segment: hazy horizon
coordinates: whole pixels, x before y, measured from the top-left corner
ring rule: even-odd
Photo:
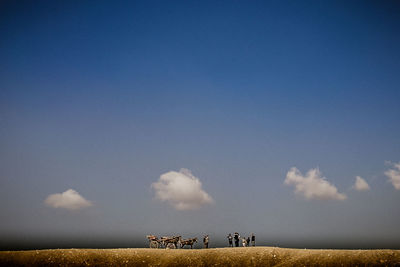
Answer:
[[[400,248],[400,33],[400,5],[398,1],[115,1],[57,1],[1,1],[0,6],[0,147],[0,249],[7,249],[93,246],[98,247],[144,247],[147,243],[146,234],[166,235],[180,234],[185,237],[210,235],[211,246],[226,246],[226,235],[236,231],[247,236],[254,231],[259,245],[305,248]]]

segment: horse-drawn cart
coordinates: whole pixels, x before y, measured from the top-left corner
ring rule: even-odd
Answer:
[[[164,236],[159,239],[154,235],[147,235],[146,237],[148,238],[149,242],[149,247],[152,248],[156,248],[163,247],[167,249],[173,249],[178,248],[178,242],[182,241],[181,240],[181,236],[171,236],[173,237]]]

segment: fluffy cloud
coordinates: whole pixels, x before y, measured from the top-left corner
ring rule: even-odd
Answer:
[[[358,191],[366,191],[370,190],[370,188],[368,184],[362,177],[358,176],[356,176],[356,180],[354,185],[353,188]]]
[[[58,193],[49,195],[45,200],[45,204],[51,207],[56,208],[63,208],[71,210],[76,210],[87,207],[92,206],[92,203],[81,196],[79,193],[72,189],[68,189],[68,190],[62,193]]]
[[[386,171],[385,174],[388,178],[389,176],[389,180],[395,188],[396,190],[400,190],[400,162],[398,163],[393,163],[393,168]]]
[[[206,204],[213,203],[213,199],[202,189],[202,184],[199,179],[192,175],[190,171],[186,169],[182,169],[178,172],[172,171],[162,174],[157,182],[153,183],[151,186],[155,191],[155,197],[163,202],[167,202],[168,203],[178,210],[191,210],[196,209]]]
[[[336,187],[328,182],[325,177],[322,177],[322,175],[318,169],[310,169],[304,177],[296,167],[292,167],[288,172],[285,179],[284,183],[287,185],[295,185],[295,194],[303,195],[307,199],[328,199],[343,200],[347,198],[344,194],[338,192]]]

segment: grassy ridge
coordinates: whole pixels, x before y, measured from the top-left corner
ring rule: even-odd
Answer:
[[[20,251],[8,251],[0,252],[0,266],[400,266],[400,250],[315,250],[289,249],[269,247],[249,248],[229,248],[181,250],[149,249],[65,249]]]

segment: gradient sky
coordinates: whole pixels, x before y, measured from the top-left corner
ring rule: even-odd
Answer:
[[[163,235],[181,233],[186,237],[210,234],[211,246],[224,245],[226,233],[237,231],[245,235],[255,231],[259,244],[298,247],[381,247],[400,248],[400,190],[396,190],[384,173],[400,160],[400,5],[398,1],[31,1],[1,1],[0,8],[0,247],[115,246],[146,246],[145,234]],[[157,182],[161,174],[186,168],[201,181],[203,190],[215,201],[196,210],[177,210],[172,206],[157,200],[151,184]],[[306,199],[283,182],[292,166],[304,174],[310,169],[318,168],[327,181],[348,197],[344,200]],[[76,211],[50,207],[44,203],[47,196],[73,189],[93,205]],[[353,189],[356,176],[362,176],[371,189],[363,192]]]

